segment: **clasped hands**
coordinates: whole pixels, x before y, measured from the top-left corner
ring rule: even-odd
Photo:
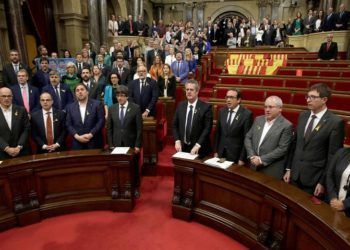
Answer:
[[[250,156],[250,161],[253,166],[257,167],[262,164],[262,162],[260,156],[252,156],[251,158]]]
[[[87,143],[93,138],[93,134],[91,133],[86,134],[80,135],[76,134],[75,133],[74,138],[81,143]]]
[[[13,157],[16,157],[20,152],[21,148],[19,147],[11,147],[7,146],[4,150],[7,154]]]

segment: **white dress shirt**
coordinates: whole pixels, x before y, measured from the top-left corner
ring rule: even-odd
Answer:
[[[80,115],[81,115],[82,122],[83,124],[85,120],[86,106],[88,104],[83,104],[79,102]]]
[[[266,135],[270,129],[273,125],[276,119],[276,118],[274,119],[269,122],[268,123],[267,119],[264,125],[263,131],[259,142],[258,149],[258,155],[259,153],[259,149]]]
[[[230,114],[228,109],[227,123],[228,121],[230,125],[231,125],[237,113],[240,106],[241,105],[237,105],[236,108],[233,109],[233,113],[232,114],[231,119],[229,122],[228,120]]]
[[[349,185],[348,180],[349,182],[350,168],[350,164],[349,164],[342,174],[341,180],[339,188],[338,199],[342,201],[346,198],[346,195],[348,190],[345,190],[344,187],[346,185],[350,186]]]
[[[5,109],[1,106],[0,106],[6,121],[9,128],[11,131],[12,125],[12,105],[7,109]]]

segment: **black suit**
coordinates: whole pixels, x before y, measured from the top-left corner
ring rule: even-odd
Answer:
[[[215,147],[215,152],[217,152],[219,157],[223,157],[230,161],[236,162],[237,164],[239,160],[244,161],[246,160],[246,151],[244,145],[244,139],[246,134],[249,130],[253,122],[253,115],[251,111],[244,108],[240,106],[231,124],[229,126],[227,123],[229,112],[227,107],[220,109],[219,113],[216,126]]]
[[[199,155],[201,158],[206,156],[211,152],[210,137],[212,126],[212,118],[213,118],[211,105],[202,101],[198,99],[196,106],[193,108],[194,112],[192,122],[191,132],[189,138],[188,137],[189,144],[185,144],[185,129],[187,110],[188,101],[182,101],[178,106],[176,110],[173,122],[173,135],[175,141],[180,140],[182,145],[182,150],[185,152],[189,152],[197,142],[201,146],[199,150]]]
[[[133,56],[134,48],[127,46],[125,46],[124,49],[124,59],[127,60],[132,60]],[[130,53],[129,51],[130,49]]]
[[[175,99],[176,87],[176,81],[175,76],[172,76],[172,77],[168,79],[167,90],[167,97],[171,97],[174,99]],[[161,75],[158,79],[157,83],[158,85],[158,93],[160,97],[162,97],[164,96],[165,80]]]
[[[12,63],[8,63],[3,66],[3,79],[2,77],[3,82],[3,86],[7,86],[9,87],[13,85],[18,84],[17,77],[13,66]],[[28,66],[19,62],[19,69],[26,69],[27,73],[28,72],[30,78],[31,72]]]
[[[50,93],[54,101],[53,106],[55,108],[61,110],[65,110],[66,106],[74,101],[74,98],[72,93],[68,85],[64,83],[60,83],[59,86],[59,98],[57,95],[54,87],[50,84],[46,86],[42,89],[42,92],[46,92]]]
[[[124,26],[125,24],[124,28],[125,27],[124,29],[125,33],[123,32],[124,35],[138,35],[137,31],[136,22],[133,22],[132,20],[132,30],[133,32],[131,33],[130,21],[128,19],[126,22],[125,20]]]
[[[341,13],[340,12],[336,14],[336,19],[335,23],[339,25],[340,24],[342,25],[339,27],[334,28],[337,30],[347,30],[349,20],[350,16],[350,12],[346,11],[345,11]]]
[[[221,43],[222,35],[220,30],[218,29],[214,30],[214,28],[212,28],[210,34],[210,40],[212,45],[215,46],[220,45]]]
[[[7,146],[11,147],[24,146],[20,152],[19,156],[28,154],[28,140],[30,128],[30,125],[27,112],[24,108],[20,106],[12,105],[12,116],[11,129],[9,128],[4,115],[0,107],[0,160],[8,159],[13,158],[3,151]]]
[[[90,79],[89,92],[89,98],[95,99],[96,100],[100,100],[101,98],[102,91],[103,89],[103,85],[99,84],[99,82],[96,82],[94,78],[92,78]]]
[[[323,43],[322,43],[318,53],[318,58],[322,59],[323,60],[337,59],[338,51],[338,47],[336,42],[331,42],[329,49],[327,51],[327,42]]]
[[[119,73],[119,68],[117,67],[112,69],[111,73],[118,74],[120,76],[120,80],[119,84],[127,86],[129,85],[129,82],[131,82],[131,77],[132,75],[130,74],[130,70],[124,67],[123,67],[121,76]]]
[[[42,109],[32,113],[31,120],[31,128],[32,136],[37,146],[37,153],[47,153],[47,150],[42,149],[43,145],[47,145],[46,131],[45,128],[43,112]],[[52,116],[53,124],[53,136],[54,134],[53,141],[55,143],[57,143],[61,146],[56,150],[58,151],[62,150],[64,147],[66,133],[65,122],[65,112],[61,111],[57,109],[53,109],[52,112],[53,112]]]
[[[336,14],[335,13],[331,13],[333,14],[328,15],[325,17],[322,30],[325,31],[330,31],[335,29],[336,18]]]
[[[293,182],[306,191],[312,192],[318,183],[319,183],[325,186],[327,169],[327,165],[329,164],[337,150],[343,146],[344,134],[344,124],[342,119],[332,113],[331,111],[327,110],[306,141],[304,135],[306,126],[311,113],[310,111],[305,111],[300,114],[298,121],[295,140],[292,147],[294,152],[290,162],[291,170],[291,177]]]

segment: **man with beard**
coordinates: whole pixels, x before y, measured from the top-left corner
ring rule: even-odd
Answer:
[[[28,73],[30,78],[30,76],[31,72],[28,66],[22,63],[19,59],[19,52],[16,50],[10,50],[9,59],[10,57],[10,63],[5,64],[3,67],[3,82],[4,86],[8,86],[9,87],[13,85],[18,84],[17,78],[17,74],[20,69],[25,69]]]

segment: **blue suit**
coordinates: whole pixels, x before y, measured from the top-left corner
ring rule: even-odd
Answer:
[[[66,106],[66,111],[67,115],[66,120],[66,126],[69,134],[73,136],[73,140],[72,147],[73,150],[102,148],[102,129],[104,126],[105,121],[104,114],[104,110],[102,105],[99,101],[89,98],[87,103],[84,123],[82,122],[78,100]],[[81,135],[91,133],[94,137],[87,143],[81,143],[74,138],[75,134]]]
[[[33,112],[37,110],[41,109],[40,102],[40,97],[39,90],[35,87],[29,84],[27,85],[29,92],[28,100],[29,98],[29,104],[30,112]],[[22,96],[21,89],[19,84],[14,84],[16,85],[11,86],[11,88],[13,96],[13,104],[24,107],[23,99]]]
[[[149,78],[146,78],[145,82],[145,86],[142,88],[142,92],[140,94],[140,80],[138,79],[135,80],[130,83],[129,88],[129,101],[133,102],[139,105],[142,113],[147,109],[150,110],[149,116],[155,116],[156,110],[156,103],[158,99],[158,88],[156,83],[153,79]]]
[[[188,78],[189,70],[189,66],[187,62],[182,60],[180,63],[180,67],[178,67],[178,65],[179,61],[175,61],[171,64],[171,68],[173,73],[175,76],[176,77],[180,77],[181,79],[181,83],[184,84],[187,82]]]
[[[59,93],[60,97],[59,99],[55,91],[55,88],[50,84],[46,86],[42,89],[42,92],[46,92],[50,93],[54,101],[53,106],[55,108],[61,110],[65,110],[66,106],[74,101],[73,95],[68,85],[64,83],[60,83],[59,86]]]

